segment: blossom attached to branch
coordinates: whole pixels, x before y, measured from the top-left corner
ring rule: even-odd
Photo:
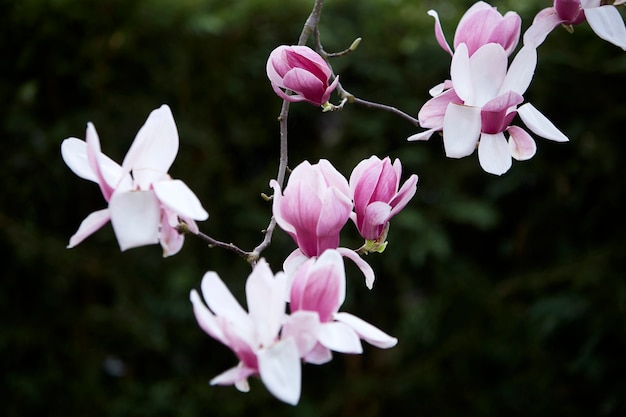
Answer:
[[[70,169],[80,177],[97,183],[109,207],[92,213],[81,223],[78,230],[70,239],[68,247],[74,247],[110,221],[121,250],[160,242],[165,257],[177,253],[183,245],[184,236],[176,230],[181,221],[187,224],[191,231],[197,232],[196,220],[205,220],[209,217],[197,197],[184,182],[170,178],[168,171],[178,152],[179,139],[177,129],[170,109],[166,104],[157,109],[152,111],[144,125],[139,131],[121,166],[101,152],[99,138],[94,126],[88,123],[85,141],[75,138],[65,139],[61,146],[62,157]]]
[[[292,102],[305,101],[317,106],[325,107],[330,105],[329,101],[331,93],[337,87],[340,77],[336,77],[329,86],[332,71],[326,61],[317,53],[309,47],[300,45],[292,46],[281,45],[272,51],[268,59],[266,67],[267,75],[275,92],[280,98]]]
[[[543,43],[549,33],[560,24],[572,32],[573,26],[587,21],[594,32],[601,38],[621,48],[626,50],[626,28],[621,15],[615,6],[622,5],[626,2],[622,0],[613,2],[608,5],[606,1],[596,0],[554,0],[553,7],[546,8],[540,11],[535,17],[532,24],[524,34],[524,44],[532,44],[536,47]]]
[[[380,245],[385,245],[385,233],[390,219],[405,207],[416,192],[418,177],[414,173],[400,188],[400,181],[402,170],[401,162],[398,158],[392,164],[390,158],[386,157],[382,160],[375,155],[360,162],[352,171],[349,182],[353,196],[355,211],[351,214],[351,218],[354,222],[362,237],[369,241],[376,241]]]
[[[519,115],[528,128],[536,134],[550,140],[561,142],[568,141],[567,137],[554,126],[548,119],[529,103],[519,106],[523,101],[523,95],[532,80],[537,60],[536,49],[529,45],[521,49],[509,67],[506,52],[500,44],[492,43],[481,47],[470,57],[466,44],[460,44],[454,54],[451,66],[451,78],[432,91],[437,94],[423,106],[418,115],[421,125],[429,130],[410,136],[408,141],[427,140],[435,131],[442,131],[446,157],[461,158],[472,154],[477,147],[481,167],[487,172],[498,175],[505,173],[511,167],[512,157],[518,160],[528,160],[536,153],[536,145],[533,139],[524,129],[511,124],[515,116]],[[509,135],[508,141],[504,133]]]

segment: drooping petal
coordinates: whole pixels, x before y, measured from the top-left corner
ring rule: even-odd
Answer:
[[[161,226],[159,237],[159,241],[163,250],[163,256],[164,258],[175,255],[182,249],[184,242],[184,234],[179,233],[176,227],[171,225],[162,217]]]
[[[533,157],[536,152],[536,144],[533,138],[523,129],[517,126],[510,126],[507,131],[510,135],[509,142],[510,151],[513,158],[520,161],[527,160]]]
[[[177,155],[179,144],[179,138],[175,122],[169,106],[164,105],[151,112],[146,121],[137,134],[122,164],[125,173],[132,170],[135,183],[139,185],[141,189],[147,189],[152,182],[161,180],[168,171]]]
[[[520,107],[517,111],[522,120],[531,131],[540,136],[547,139],[559,142],[565,142],[569,140],[555,125],[533,106],[529,102]]]
[[[412,135],[407,138],[407,141],[414,141],[427,140],[431,137],[433,133],[442,129],[440,126],[439,128],[435,128],[431,129]]]
[[[339,312],[334,315],[334,319],[350,327],[358,334],[360,338],[366,341],[370,344],[377,347],[386,349],[395,346],[397,343],[397,339],[391,336],[367,322],[349,313],[343,312]]]
[[[626,50],[626,28],[622,16],[615,6],[607,5],[605,6],[590,8],[585,8],[585,17],[590,26],[599,37],[625,50]]]
[[[109,209],[103,209],[91,213],[82,221],[77,231],[70,239],[67,248],[73,248],[89,236],[99,229],[110,220],[110,214]]]
[[[497,175],[501,175],[510,169],[512,162],[509,146],[503,133],[489,134],[483,133],[480,138],[478,149],[478,154],[480,165],[486,172]]]
[[[153,191],[135,191],[129,192],[114,193],[109,203],[109,207],[112,225],[121,250],[124,251],[131,248],[158,243],[159,237],[159,227],[161,219],[161,212],[158,201]]]
[[[348,258],[352,260],[365,276],[365,282],[368,289],[372,289],[375,279],[375,275],[373,270],[369,264],[364,260],[353,250],[346,248],[340,248],[342,247],[336,249],[342,256]]]
[[[348,325],[338,322],[330,322],[321,324],[318,334],[318,339],[320,343],[329,349],[337,352],[353,354],[358,354],[362,353],[362,346],[358,334]]]
[[[240,362],[236,367],[231,368],[211,379],[210,384],[213,385],[235,385],[237,389],[243,392],[249,392],[249,386],[247,383],[247,378],[259,372],[255,369],[247,367],[246,365]]]
[[[480,135],[481,129],[481,109],[477,107],[464,106],[450,103],[447,110],[444,118],[443,133],[443,138],[446,155],[451,158],[461,158],[469,155],[473,153]]]
[[[554,7],[550,7],[542,10],[536,15],[531,26],[526,31],[523,36],[523,41],[524,45],[528,45],[536,47],[540,46],[545,40],[549,33],[560,24],[564,22],[562,18],[559,17]]]
[[[167,180],[153,183],[153,188],[156,195],[160,202],[168,208],[183,217],[188,217],[197,220],[207,220],[208,214],[202,206],[200,201],[190,188],[182,180]]]
[[[301,364],[295,340],[291,337],[280,341],[267,348],[263,349],[258,353],[259,373],[264,384],[273,395],[280,400],[292,405],[296,405],[299,401],[301,389]]]

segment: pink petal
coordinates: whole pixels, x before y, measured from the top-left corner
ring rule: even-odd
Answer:
[[[622,16],[616,7],[610,5],[592,8],[585,8],[585,17],[590,26],[599,37],[625,50],[626,50],[626,28]]]
[[[519,115],[522,120],[531,131],[540,136],[547,139],[559,142],[566,142],[570,140],[561,131],[557,129],[555,125],[533,106],[530,103],[526,103],[517,110]]]
[[[515,126],[511,126],[507,129],[510,136],[509,141],[510,152],[513,158],[520,161],[527,160],[533,157],[536,152],[536,144],[534,140],[525,130]]]
[[[87,154],[87,159],[93,172],[96,177],[96,181],[99,185],[102,193],[106,201],[109,201],[112,194],[116,187],[118,182],[123,175],[115,166],[111,167],[116,171],[111,175],[110,171],[108,177],[104,174],[101,160],[103,156],[101,149],[98,135],[92,123],[88,123],[86,134]]]
[[[462,106],[450,102],[445,115],[443,129],[443,138],[446,155],[451,158],[461,158],[469,155],[474,152],[481,130],[481,109],[477,107]]]
[[[327,187],[335,187],[340,192],[346,196],[346,197],[350,198],[351,192],[349,184],[347,180],[328,160],[324,159],[320,159],[316,166],[320,173],[321,173]]]
[[[317,242],[317,249],[315,255],[321,254],[324,250],[337,248],[339,241],[339,235],[341,230],[348,220],[353,208],[352,200],[333,186],[326,194],[324,198],[315,231]]]
[[[498,44],[491,43],[483,46],[476,51],[470,58],[470,73],[473,90],[473,97],[465,99],[463,104],[481,106],[489,100],[498,95],[499,90],[505,79],[507,74],[508,58],[504,49]],[[456,81],[453,75],[452,79],[455,90],[460,97],[464,98],[459,91]]]
[[[433,133],[439,130],[441,130],[441,128],[433,128],[435,129],[431,129],[412,135],[406,139],[408,140],[407,141],[429,140]]]
[[[159,241],[163,250],[163,258],[167,257],[172,256],[176,254],[182,249],[184,242],[184,235],[178,232],[177,228],[167,223],[162,217]]]
[[[270,347],[262,350],[258,353],[259,372],[262,380],[268,391],[280,400],[295,406],[299,401],[301,389],[301,364],[295,340],[291,338],[287,338],[276,343]]]
[[[500,175],[509,170],[512,164],[511,156],[509,146],[505,138],[503,133],[491,134],[482,133],[478,148],[478,154],[480,165],[486,172],[497,175]]]
[[[418,176],[416,174],[412,174],[405,182],[401,188],[391,201],[390,204],[392,208],[389,218],[394,216],[406,206],[416,193],[417,189]]]
[[[430,10],[426,13],[435,19],[435,33],[436,39],[439,45],[447,52],[451,55],[453,55],[453,53],[445,38],[437,12],[434,10]]]
[[[160,202],[168,208],[183,217],[187,217],[196,220],[206,220],[209,214],[205,211],[197,197],[189,187],[182,180],[167,180],[153,183],[153,188],[156,195]]]
[[[521,30],[521,18],[516,12],[507,12],[501,21],[494,29],[489,39],[489,41],[498,43],[503,46],[507,55],[510,55],[516,47],[519,41]]]
[[[443,120],[448,104],[453,103],[462,104],[463,102],[456,93],[454,89],[451,88],[439,95],[427,101],[422,107],[418,113],[418,118],[420,126],[424,128],[430,128],[436,130],[441,130],[443,125]],[[418,134],[423,136],[425,132]],[[419,139],[409,139],[412,140],[421,140]]]
[[[322,100],[326,90],[326,84],[308,71],[300,68],[294,68],[288,72],[283,79],[283,84],[287,89],[292,90],[298,93],[311,103],[316,105],[320,105],[324,103]]]
[[[227,345],[227,341],[221,329],[221,327],[217,322],[215,317],[204,304],[200,298],[196,290],[192,290],[190,293],[190,300],[192,303],[194,314],[198,324],[202,330],[215,339],[226,345]]]
[[[304,357],[311,353],[318,343],[317,336],[320,325],[319,315],[315,312],[311,311],[298,310],[287,317],[281,331],[281,338],[294,338],[300,357]]]
[[[362,215],[362,220],[359,229],[360,233],[363,238],[373,240],[377,239],[382,231],[383,226],[386,224],[391,216],[391,211],[392,207],[386,202],[377,201],[370,204],[366,207],[366,209]]]
[[[283,197],[281,189],[279,184],[275,180],[271,180],[269,184],[271,188],[273,188],[274,192],[272,200],[272,213],[277,223],[283,230],[291,235],[295,238],[295,229],[293,225],[284,217],[281,209],[282,205]]]
[[[161,217],[161,212],[158,201],[153,191],[135,191],[133,192],[123,192],[113,194],[109,203],[111,222],[120,247],[122,251],[132,248],[146,245],[158,243],[159,237],[159,228]]]
[[[70,239],[67,248],[73,248],[89,236],[99,229],[110,220],[110,214],[109,209],[103,209],[91,213],[82,221],[77,231]]]
[[[351,314],[343,312],[335,314],[334,318],[338,321],[350,327],[358,334],[360,338],[366,341],[370,344],[377,347],[386,349],[395,346],[397,343],[397,339],[387,334],[381,330],[367,322]]]

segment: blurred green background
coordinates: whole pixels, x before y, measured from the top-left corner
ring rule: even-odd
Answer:
[[[368,291],[357,268],[348,263],[348,298],[343,307],[399,338],[397,347],[383,351],[364,344],[364,355],[337,355],[329,365],[304,365],[302,399],[296,408],[279,402],[255,379],[248,395],[229,387],[209,387],[208,380],[236,363],[236,356],[197,327],[187,295],[208,269],[217,271],[241,301],[249,266],[235,255],[188,237],[180,254],[163,260],[159,245],[120,252],[108,225],[72,250],[65,245],[87,213],[106,207],[97,186],[75,176],[60,158],[60,142],[69,136],[83,138],[88,120],[96,125],[104,152],[119,162],[150,111],[167,102],[172,109],[180,134],[180,151],[170,173],[194,189],[211,216],[199,226],[204,233],[250,250],[259,243],[270,216],[270,205],[260,198],[277,170],[279,101],[265,77],[265,60],[276,45],[296,43],[313,0],[0,0],[0,78],[0,250],[3,254],[0,284],[1,416],[414,416],[616,416],[626,412],[626,230],[623,206],[626,102],[617,90],[625,82],[626,52],[597,38],[584,24],[571,35],[558,27],[540,48],[538,69],[526,97],[572,139],[564,145],[537,138],[538,153],[531,161],[517,162],[502,178],[485,174],[475,155],[459,160],[445,159],[440,138],[412,144],[404,139],[419,130],[396,116],[354,105],[329,115],[303,103],[290,106],[290,165],[327,158],[347,177],[357,162],[373,154],[401,158],[405,174],[419,174],[418,193],[405,210],[392,221],[387,252],[366,257],[378,274],[374,290]],[[326,0],[320,28],[322,42],[328,51],[344,50],[357,36],[364,39],[356,52],[332,62],[345,87],[360,98],[392,105],[414,115],[428,98],[427,90],[448,76],[449,58],[436,44],[427,10],[437,8],[450,41],[460,16],[474,1],[362,0]],[[493,1],[500,11],[517,10],[526,29],[536,13],[551,1]],[[265,256],[276,271],[295,244],[279,229]],[[360,242],[351,223],[342,236],[342,246],[359,247]]]

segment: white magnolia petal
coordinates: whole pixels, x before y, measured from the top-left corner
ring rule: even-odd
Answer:
[[[391,336],[369,323],[349,313],[343,312],[339,312],[334,315],[334,318],[338,321],[349,326],[364,340],[370,344],[377,347],[386,349],[395,346],[398,342],[396,338]]]
[[[299,401],[301,390],[301,364],[296,343],[293,338],[287,338],[276,343],[270,347],[262,350],[258,353],[258,363],[260,376],[267,389],[278,399],[292,405],[296,405]]]
[[[201,283],[201,291],[207,305],[212,312],[217,316],[224,317],[227,322],[235,328],[235,332],[247,340],[251,340],[253,333],[252,323],[247,313],[241,306],[221,279],[216,272],[210,271],[203,276]]]
[[[91,213],[82,221],[77,231],[70,239],[67,248],[73,248],[89,236],[99,229],[110,220],[110,216],[109,209],[103,209]]]
[[[518,108],[517,113],[525,124],[531,131],[540,136],[547,139],[559,142],[567,142],[569,140],[555,125],[533,106],[529,103],[527,103]]]
[[[433,128],[435,129],[431,129],[412,135],[406,139],[408,140],[406,141],[411,141],[426,140],[430,139],[433,133],[441,129]]]
[[[446,156],[452,158],[461,158],[469,155],[473,153],[480,135],[481,129],[481,109],[477,107],[466,106],[450,103],[447,109],[444,117],[443,134],[443,139]]]
[[[470,58],[470,72],[471,82],[473,89],[473,97],[470,99],[464,99],[464,104],[474,106],[481,106],[498,95],[501,86],[507,75],[508,57],[504,49],[501,45],[494,43],[488,43],[477,50]],[[463,98],[459,93],[456,82],[453,77],[454,88],[458,96]]]
[[[356,331],[352,329],[349,325],[336,321],[334,322],[322,323],[318,332],[318,339],[320,343],[329,349],[337,352],[353,354],[358,354],[362,353],[362,347],[359,336]]]
[[[452,58],[450,73],[451,73],[451,78],[456,94],[465,102],[473,103],[475,94],[470,65],[470,60],[467,47],[465,44],[460,44],[456,49]]]
[[[599,37],[625,50],[626,50],[626,27],[620,13],[616,7],[610,5],[592,8],[587,8],[584,10],[586,19],[593,30]]]
[[[512,62],[502,85],[499,91],[500,95],[509,91],[513,91],[521,95],[523,95],[532,81],[537,62],[537,56],[536,47],[532,45],[525,45],[517,54]]]
[[[153,181],[158,181],[167,173],[177,154],[179,145],[179,137],[173,116],[170,109],[166,104],[152,111],[144,124],[137,134],[122,164],[124,171],[128,172],[132,170],[135,181],[143,188],[147,188]]]
[[[207,220],[208,214],[202,206],[200,201],[190,188],[182,180],[168,180],[153,183],[153,187],[156,194],[159,199],[165,206],[183,217],[188,217],[197,220]]]
[[[255,326],[257,342],[263,345],[268,345],[276,339],[285,315],[285,295],[287,282],[285,274],[280,271],[275,277],[265,259],[260,259],[255,266],[246,283],[245,288],[248,307],[248,314]]]
[[[482,133],[478,148],[478,153],[480,165],[486,172],[497,175],[500,175],[509,170],[512,164],[512,159],[508,143],[503,133],[491,134]]]
[[[93,182],[97,182],[97,178],[92,169],[87,159],[87,144],[82,140],[72,137],[64,140],[61,145],[61,154],[64,161],[69,168],[78,176],[82,178]]]
[[[159,243],[159,227],[161,219],[161,212],[158,201],[153,191],[135,191],[129,192],[114,193],[111,198],[109,205],[112,225],[120,247],[122,251],[132,248],[146,245]]]
[[[228,344],[221,327],[218,323],[215,316],[209,310],[202,301],[197,291],[193,289],[190,293],[190,301],[192,302],[193,310],[197,322],[201,329],[203,329],[207,334],[226,345]]]

